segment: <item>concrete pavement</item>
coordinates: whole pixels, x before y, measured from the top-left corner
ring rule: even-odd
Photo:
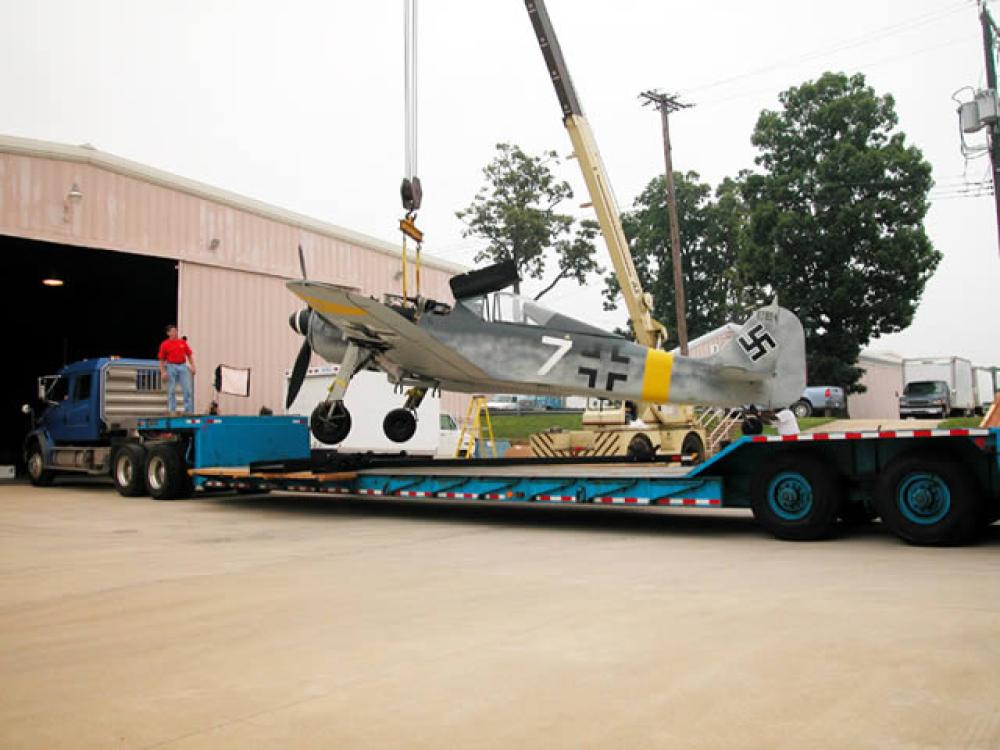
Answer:
[[[747,513],[448,506],[284,496],[201,499],[173,503],[120,498],[108,487],[0,487],[0,745],[5,748],[494,748],[998,748],[1000,737],[1000,526],[980,546],[958,549],[909,548],[875,526],[829,543],[778,543],[757,530]]]

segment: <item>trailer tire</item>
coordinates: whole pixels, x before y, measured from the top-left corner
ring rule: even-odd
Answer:
[[[39,487],[46,487],[52,485],[55,475],[53,471],[44,468],[44,453],[38,440],[33,440],[27,452],[27,471],[29,480],[32,485]]]
[[[146,450],[140,443],[130,442],[121,446],[114,454],[112,462],[112,478],[119,494],[124,497],[137,497],[145,495],[147,491],[145,479]]]
[[[876,505],[883,522],[896,536],[913,545],[943,546],[960,545],[972,541],[983,528],[982,519],[986,516],[982,495],[975,481],[955,462],[929,451],[913,451],[899,457],[888,466],[879,479],[876,491]]]
[[[177,499],[190,496],[193,486],[181,451],[172,443],[153,446],[147,453],[144,475],[146,488],[150,496],[158,500]]]
[[[758,523],[780,539],[799,541],[826,539],[834,533],[840,505],[840,481],[835,471],[817,457],[799,453],[788,453],[764,465],[753,478],[751,486],[751,503],[754,516]]]

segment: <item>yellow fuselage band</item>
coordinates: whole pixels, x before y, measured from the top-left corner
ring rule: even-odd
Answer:
[[[642,388],[642,400],[655,403],[666,403],[669,397],[673,363],[673,355],[663,351],[649,348],[645,361]]]

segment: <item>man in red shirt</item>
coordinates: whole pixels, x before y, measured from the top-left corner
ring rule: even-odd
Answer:
[[[166,383],[168,402],[168,408],[170,415],[182,413],[176,408],[176,385],[181,384],[185,412],[193,412],[192,377],[196,372],[192,351],[186,340],[179,338],[177,326],[170,323],[166,328],[167,338],[160,344],[158,358],[160,363],[161,381]]]

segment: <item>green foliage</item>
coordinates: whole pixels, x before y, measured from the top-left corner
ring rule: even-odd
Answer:
[[[495,156],[483,170],[485,183],[468,207],[455,213],[466,226],[462,236],[482,238],[489,243],[474,257],[477,263],[515,260],[521,278],[541,279],[546,273],[546,250],[554,250],[558,261],[558,271],[554,279],[537,295],[536,300],[549,291],[562,279],[572,278],[583,284],[588,274],[601,271],[594,257],[598,225],[592,221],[576,222],[572,216],[556,211],[561,203],[574,197],[570,184],[556,178],[552,168],[560,162],[554,150],[532,157],[514,144],[500,143]]]
[[[713,194],[710,186],[702,181],[696,172],[675,173],[675,178],[689,338],[694,338],[742,316],[746,304],[747,288],[741,276],[740,254],[748,216],[738,180],[726,179]],[[677,345],[674,282],[665,176],[661,175],[651,180],[635,201],[631,210],[622,215],[622,223],[643,288],[654,296],[654,317],[667,325],[669,335],[666,345],[669,349]],[[605,309],[615,309],[620,289],[616,278],[612,275],[605,278]]]
[[[810,382],[837,384],[856,392],[862,371],[855,366],[860,350],[872,337],[899,331],[910,324],[925,285],[941,259],[923,229],[932,179],[930,166],[918,149],[907,145],[904,133],[894,132],[898,122],[892,96],[877,96],[862,76],[827,73],[818,79],[781,93],[781,111],[762,111],[751,140],[760,151],[756,161],[764,172],[747,176],[743,193],[750,208],[748,241],[741,254],[747,284],[779,295],[781,304],[798,313],[806,330]]]
[[[533,434],[556,426],[565,430],[579,430],[582,426],[582,413],[533,414],[515,415],[492,412],[491,419],[496,439],[521,440],[526,440]]]

